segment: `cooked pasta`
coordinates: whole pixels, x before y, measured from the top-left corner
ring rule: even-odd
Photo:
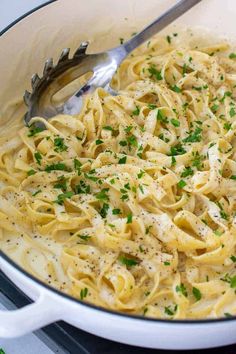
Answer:
[[[1,248],[31,273],[44,281],[77,298],[109,309],[158,318],[178,319],[187,318],[212,318],[236,315],[236,251],[236,54],[232,53],[228,43],[222,42],[207,47],[181,43],[178,38],[178,33],[156,37],[137,50],[123,62],[113,80],[112,84],[119,94],[113,97],[101,88],[86,98],[81,112],[77,116],[59,115],[47,121],[40,117],[33,118],[29,127],[23,127],[0,138],[0,232]],[[40,121],[47,129],[39,128]]]

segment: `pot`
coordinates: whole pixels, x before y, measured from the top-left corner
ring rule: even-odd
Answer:
[[[131,33],[140,29],[176,1],[170,0],[150,0],[144,3],[137,0],[89,0],[85,2],[81,0],[59,0],[52,1],[34,11],[7,28],[2,34],[0,41],[1,49],[1,64],[0,68],[1,80],[4,86],[0,94],[0,121],[2,129],[9,129],[12,121],[21,118],[25,110],[22,98],[25,89],[29,89],[30,78],[33,73],[41,71],[43,64],[48,57],[57,58],[64,47],[70,47],[72,51],[76,49],[80,42],[89,39],[91,43],[89,52],[102,51],[119,43],[119,37],[127,38]],[[32,304],[18,310],[0,312],[0,337],[12,337],[19,336],[35,330],[58,320],[63,320],[90,333],[112,340],[128,344],[150,348],[173,349],[196,349],[214,347],[236,343],[236,317],[220,319],[204,320],[181,320],[175,321],[145,318],[138,316],[132,316],[100,308],[77,300],[52,288],[30,275],[1,251],[0,256],[0,268],[12,281],[32,299]],[[234,33],[234,25],[236,10],[236,3],[231,0],[205,0],[175,22],[181,25],[204,26],[214,30],[217,35],[221,34],[231,37]]]

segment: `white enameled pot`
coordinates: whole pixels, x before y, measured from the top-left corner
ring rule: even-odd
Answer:
[[[81,41],[89,39],[91,43],[90,51],[101,51],[117,44],[120,37],[127,38],[127,35],[140,29],[164,10],[176,2],[172,0],[148,0],[144,2],[139,0],[60,0],[53,1],[33,12],[11,26],[0,37],[0,75],[1,79],[0,106],[0,122],[2,127],[11,123],[11,120],[23,115],[24,109],[21,99],[25,88],[29,88],[30,77],[33,73],[41,71],[42,65],[48,57],[57,58],[61,50],[65,47],[76,49]],[[0,312],[0,337],[10,337],[19,336],[37,329],[58,320],[63,320],[84,330],[102,337],[128,344],[152,348],[175,349],[189,349],[214,347],[236,343],[236,318],[229,318],[217,320],[187,321],[177,321],[159,320],[130,316],[105,310],[76,300],[42,283],[28,274],[2,253],[0,253],[0,268],[11,280],[33,300],[32,304],[18,310]],[[203,0],[200,4],[179,19],[177,23],[181,25],[208,27],[216,33],[232,38],[235,34],[236,0]]]

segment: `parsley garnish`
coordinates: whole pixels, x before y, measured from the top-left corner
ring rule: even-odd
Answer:
[[[191,176],[195,173],[194,172],[191,167],[186,167],[182,173],[181,172],[181,177],[185,178],[186,177]]]
[[[133,215],[131,213],[127,215],[127,223],[126,221],[127,224],[132,223],[132,219]]]
[[[183,140],[184,144],[185,143],[200,142],[202,137],[201,138],[202,129],[199,127],[197,127],[194,132],[190,131],[188,134],[190,135],[184,139]]]
[[[180,189],[181,187],[181,189],[185,187],[186,186],[186,182],[184,180],[180,180],[177,184]]]
[[[154,65],[151,65],[149,69],[148,67],[149,74],[150,72],[150,76],[151,78],[153,77],[157,79],[155,80],[159,80],[158,81],[163,79],[162,74],[161,76],[161,71],[158,71],[155,67]]]
[[[69,199],[75,194],[71,191],[64,193],[58,195],[57,198],[54,202],[60,204],[58,205],[62,205],[65,200],[65,199]]]
[[[64,176],[60,176],[59,178],[58,176],[57,183],[54,184],[54,188],[57,189],[61,189],[65,192],[67,189],[67,180]]]
[[[181,88],[180,88],[176,85],[172,86],[171,85],[171,90],[177,93],[181,93],[182,89],[181,91]]]
[[[81,180],[78,185],[75,186],[75,194],[89,194],[90,192],[90,185],[88,185],[83,181]]]
[[[36,152],[35,154],[34,152],[34,156],[38,164],[41,165],[42,156],[40,152]]]
[[[31,137],[36,135],[43,131],[44,129],[39,127],[35,127],[35,125],[33,124],[29,126],[29,130],[28,137]]]
[[[231,175],[230,179],[235,180],[236,180],[236,175]]]
[[[177,303],[172,310],[170,306],[165,307],[164,310],[165,314],[170,315],[168,316],[173,316],[177,310],[178,306]]]
[[[180,125],[180,121],[176,119],[171,119],[171,124],[175,127],[179,127]]]
[[[193,287],[192,292],[197,302],[198,301],[201,299],[202,295],[199,289],[195,287]]]
[[[88,288],[85,287],[84,289],[81,289],[80,294],[80,299],[83,300],[88,294]]]
[[[124,257],[126,256],[120,256],[119,259],[120,262],[125,265],[129,267],[137,265],[138,263],[135,259]]]
[[[45,169],[46,172],[50,172],[54,170],[69,171],[71,171],[71,169],[63,163],[58,162],[60,163],[50,164],[52,165],[47,165]]]
[[[176,292],[180,292],[182,294],[186,297],[188,296],[187,290],[184,284],[182,282],[181,284],[176,286]]]
[[[230,53],[229,56],[230,59],[235,59],[236,57],[236,53]]]
[[[137,105],[136,108],[132,113],[132,115],[137,116],[140,114],[140,109]]]
[[[99,145],[103,143],[104,142],[100,139],[98,139],[95,141],[96,145]]]
[[[170,44],[171,44],[171,38],[168,34],[166,37],[167,42]]]
[[[171,147],[170,152],[170,156],[181,155],[186,153],[186,150],[183,148],[182,143],[181,145],[180,143],[176,145]]]
[[[109,190],[109,188],[105,188],[103,189],[99,192],[96,194],[95,193],[96,199],[97,199],[101,201],[109,201],[109,197],[107,193]]]
[[[230,117],[234,117],[236,114],[234,107],[232,107],[229,112],[230,116]]]
[[[36,196],[38,194],[42,192],[42,190],[40,189],[36,191],[32,194],[32,196]]]
[[[168,119],[163,115],[162,111],[158,109],[156,119],[157,117],[157,120],[164,123],[168,123]]]
[[[118,160],[118,164],[126,164],[127,156],[125,156],[123,157]]]
[[[54,140],[54,147],[55,145],[54,151],[59,152],[67,151],[68,149],[68,148],[64,143],[64,138],[58,137],[57,136]]]
[[[110,131],[113,131],[113,128],[110,126],[104,126],[102,129]]]
[[[91,237],[92,236],[86,235],[78,235],[78,237],[85,241],[88,241]]]
[[[235,264],[236,262],[236,256],[232,255],[230,258]]]
[[[117,215],[121,214],[121,211],[118,207],[117,209],[113,209],[112,212],[113,215]]]
[[[27,175],[30,176],[35,174],[36,172],[36,171],[32,169],[28,171],[27,170]]]
[[[109,208],[109,205],[106,203],[104,203],[100,211],[101,212],[99,212],[102,217],[102,218],[106,218]]]

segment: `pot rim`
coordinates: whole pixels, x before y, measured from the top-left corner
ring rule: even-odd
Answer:
[[[94,309],[99,311],[104,312],[110,315],[114,315],[134,320],[139,320],[157,323],[167,323],[174,326],[178,325],[195,324],[212,324],[220,323],[228,321],[236,321],[236,315],[231,317],[220,318],[214,319],[198,319],[196,320],[192,319],[168,320],[170,319],[154,318],[146,317],[139,315],[132,315],[100,307],[91,303],[87,303],[62,292],[55,288],[38,279],[34,276],[29,273],[14,261],[2,251],[0,249],[0,256],[8,263],[31,280],[49,291],[52,291],[53,293],[79,304],[84,306],[90,309]],[[31,15],[41,9],[59,0],[50,0],[32,9],[16,19],[0,31],[0,37],[11,29],[18,23]]]

